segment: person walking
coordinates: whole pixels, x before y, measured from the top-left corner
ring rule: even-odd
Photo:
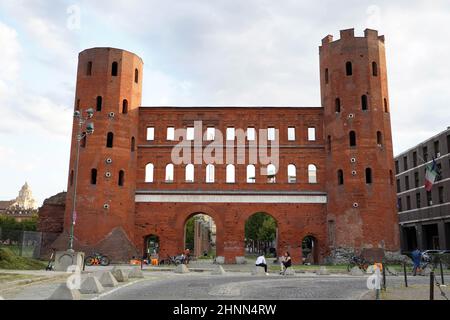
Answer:
[[[264,255],[260,255],[257,259],[255,265],[258,267],[263,267],[265,271],[266,275],[269,275],[267,271],[268,271],[267,268],[267,263]]]
[[[420,273],[420,267],[422,255],[421,251],[417,248],[410,254],[412,254],[413,266],[414,264],[413,271],[413,276],[416,276],[418,269]]]

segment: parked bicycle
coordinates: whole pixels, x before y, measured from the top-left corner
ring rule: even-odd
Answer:
[[[353,256],[350,260],[349,265],[348,263],[347,270],[349,271],[356,266],[364,272],[366,272],[370,264],[370,263],[361,256]]]
[[[97,266],[99,265],[104,266],[108,266],[110,263],[110,259],[106,256],[99,253],[95,253],[95,251],[93,254],[85,258],[85,265],[90,266]]]
[[[178,266],[178,265],[183,263],[184,259],[181,255],[179,256],[171,256],[167,255],[167,258],[160,261],[159,264],[162,265],[173,265]]]

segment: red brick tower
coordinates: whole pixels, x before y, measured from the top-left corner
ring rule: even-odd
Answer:
[[[75,236],[75,249],[84,251],[97,250],[110,255],[113,259],[124,260],[135,254],[135,248],[133,244],[134,230],[135,195],[137,150],[136,142],[138,134],[138,109],[141,103],[143,61],[133,53],[122,50],[110,48],[94,48],[80,52],[78,68],[75,109],[84,113],[90,107],[96,111],[91,121],[95,124],[95,132],[81,142],[78,171]],[[70,163],[70,168],[65,219],[65,237],[69,233],[72,208],[73,186],[73,174],[76,154],[78,121],[74,121]]]
[[[341,31],[341,39],[334,41],[331,35],[324,37],[320,51],[321,97],[324,111],[325,140],[327,144],[326,168],[327,172],[326,187],[328,195],[327,216],[329,243],[332,257],[344,256],[365,248],[379,248],[395,252],[399,250],[396,204],[396,194],[393,169],[394,164],[393,155],[385,51],[384,36],[378,36],[378,31],[366,29],[363,37],[355,37],[353,29]]]

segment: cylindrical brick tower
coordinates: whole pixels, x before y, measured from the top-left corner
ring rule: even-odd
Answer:
[[[114,260],[126,260],[137,253],[133,244],[134,230],[136,165],[137,161],[138,109],[141,103],[143,61],[133,53],[122,50],[110,48],[93,48],[81,52],[79,56],[75,108],[85,115],[88,108],[94,109],[95,115],[88,121],[94,123],[95,132],[81,141],[77,180],[75,239],[75,249],[89,252],[96,250],[108,255]],[[78,120],[75,119],[73,128],[65,220],[65,235],[69,235],[71,222],[78,126]]]
[[[327,216],[329,244],[331,257],[346,256],[367,248],[381,248],[387,251],[395,252],[399,251],[398,223],[396,207],[396,194],[388,90],[384,37],[378,35],[378,31],[366,29],[363,37],[355,37],[353,29],[341,31],[339,40],[334,41],[331,35],[324,37],[320,51],[321,98],[324,109],[324,120],[326,148],[326,187],[328,195]]]

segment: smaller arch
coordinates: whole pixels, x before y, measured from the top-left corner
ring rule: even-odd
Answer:
[[[92,170],[91,168],[91,185],[96,185],[97,183],[97,169],[93,168]]]
[[[134,78],[135,83],[138,83],[139,81],[139,71],[136,67],[135,72],[135,80]]]
[[[375,77],[379,76],[378,75],[378,67],[377,62],[373,61],[372,64],[372,75]]]
[[[346,75],[349,76],[353,75],[353,71],[352,62],[348,61],[347,61],[345,66],[346,68]]]
[[[229,183],[234,183],[236,182],[235,175],[235,166],[231,164],[228,164],[226,168],[226,182]]]
[[[124,99],[122,105],[122,112],[123,114],[127,114],[128,112],[128,100],[126,99]]]
[[[267,183],[276,183],[276,173],[277,171],[275,165],[271,164],[270,163],[267,167]]]
[[[297,170],[295,165],[293,164],[289,164],[288,167],[288,183],[296,183],[297,181]]]
[[[337,173],[338,186],[339,185],[343,185],[344,183],[344,174],[342,169],[339,169]]]
[[[317,183],[317,169],[316,165],[312,164],[309,164],[308,167],[308,183],[313,184]]]
[[[92,69],[93,65],[92,61],[88,61],[86,68],[86,76],[91,76],[92,74]]]
[[[113,148],[114,136],[115,135],[111,132],[108,132],[107,135],[107,140],[106,147],[109,148]]]
[[[206,167],[206,183],[214,183],[215,181],[215,168],[213,164],[208,164]]]
[[[111,73],[112,76],[114,77],[118,76],[118,62],[114,61],[112,64]]]
[[[101,112],[102,110],[103,100],[102,96],[98,96],[96,99],[96,110],[97,112]]]
[[[247,183],[256,183],[256,169],[255,165],[251,165],[253,164],[247,166]]]
[[[335,111],[336,113],[340,113],[341,111],[341,102],[340,98],[336,98],[335,101]]]
[[[185,170],[185,180],[186,182],[191,183],[195,181],[195,168],[193,164],[187,164]]]
[[[384,98],[384,111],[385,113],[389,113],[389,109],[388,102],[386,98]]]
[[[372,169],[370,168],[366,168],[365,173],[366,184],[372,184],[373,180],[372,173]]]
[[[78,111],[80,110],[80,99],[77,99],[76,101],[76,105],[75,110]]]
[[[327,140],[328,151],[331,152],[332,145],[331,136],[332,135],[328,135]]]
[[[153,183],[154,181],[154,165],[152,163],[148,163],[145,168],[145,182],[148,183]]]
[[[356,147],[357,143],[356,132],[354,131],[350,131],[349,134],[349,143],[350,147]]]
[[[363,111],[367,111],[368,109],[368,99],[367,95],[362,95],[361,98],[361,107]]]
[[[131,140],[131,152],[134,152],[136,147],[135,146],[135,137],[132,137]]]
[[[174,165],[172,164],[167,164],[166,168],[165,181],[166,182],[174,182]]]
[[[325,70],[325,84],[328,84],[329,82],[329,70],[327,67]]]
[[[393,185],[394,185],[394,178],[393,171],[391,170],[389,170],[390,184]]]
[[[87,134],[88,133],[84,132],[82,133],[82,137],[80,141],[80,146],[81,148],[85,148],[87,144]]]
[[[319,260],[318,247],[318,243],[317,239],[313,236],[311,235],[307,235],[309,236],[304,237],[302,241],[302,251],[304,263],[314,264],[318,264]]]
[[[74,181],[74,170],[71,170],[69,178],[69,185],[72,186]]]
[[[119,171],[118,186],[124,186],[125,178],[125,172],[122,170]]]
[[[150,235],[144,237],[144,249],[145,251],[144,256],[148,259],[155,258],[159,258],[160,246],[160,239],[157,235],[151,234]]]
[[[381,131],[377,131],[377,145],[380,147],[382,147],[383,143],[383,139]]]

